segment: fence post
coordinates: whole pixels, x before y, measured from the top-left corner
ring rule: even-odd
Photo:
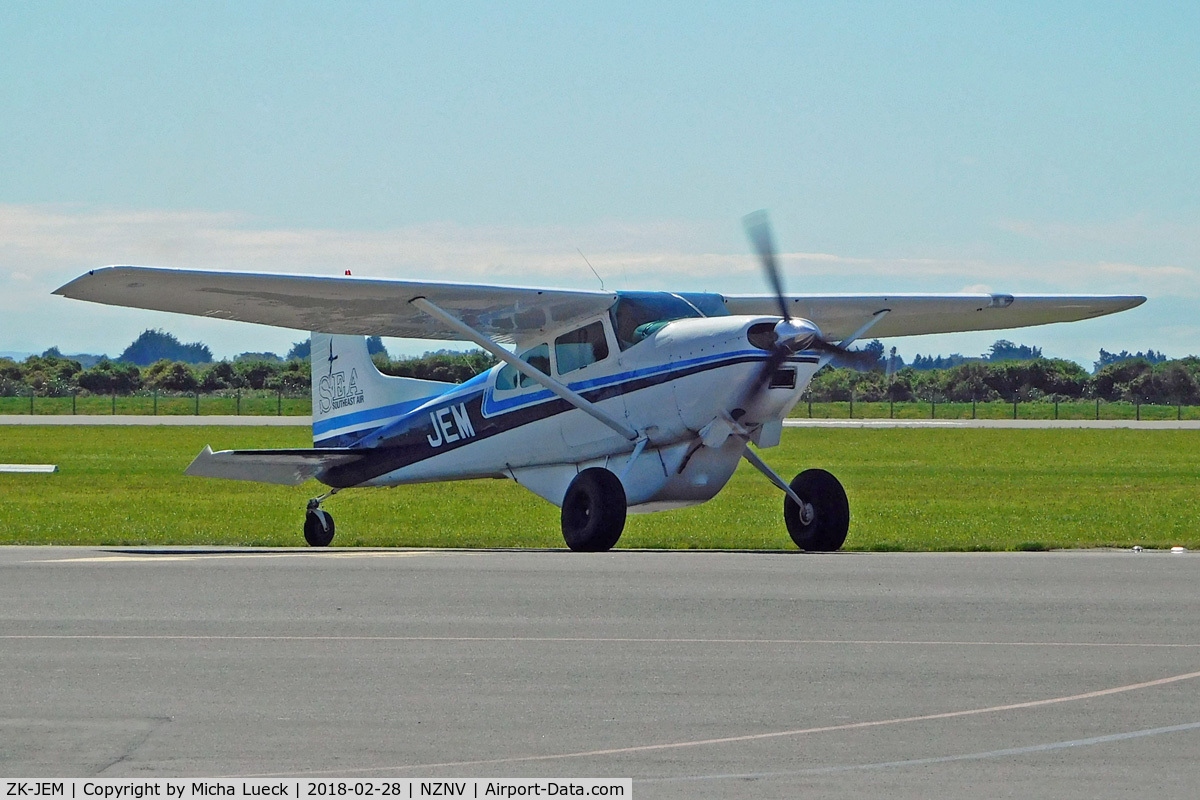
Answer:
[[[972,403],[972,420],[975,420],[977,418],[976,414],[976,410],[977,398],[973,396]]]
[[[1096,398],[1096,408],[1095,419],[1098,421],[1100,418],[1100,398]]]
[[[236,414],[240,417],[241,409],[241,391],[239,386],[236,395]]]
[[[158,389],[156,388],[153,392],[153,416],[157,416],[157,411]]]
[[[1139,399],[1135,401],[1135,408],[1136,420],[1140,422],[1140,407],[1141,403]]]
[[[282,416],[282,391],[280,390],[277,394],[277,416]]]
[[[1018,395],[1014,393],[1013,406],[1013,418],[1015,421],[1018,417]]]
[[[849,418],[852,419],[854,418],[853,408],[854,400],[854,394],[853,389],[850,394],[849,405]]]
[[[889,419],[894,419],[894,397],[889,397]]]
[[[77,412],[76,407],[77,392],[73,390],[72,393],[72,415],[75,415]]]
[[[936,401],[935,396],[931,394],[931,419],[936,419]]]
[[[200,393],[198,390],[195,394],[195,410],[194,412],[196,416],[199,416],[199,407]]]
[[[116,414],[116,393],[114,388],[111,398],[111,414],[114,415]]]
[[[808,416],[811,420],[812,416],[812,400],[811,393],[809,393],[808,402]]]
[[[1054,419],[1057,420],[1059,419],[1059,401],[1057,397],[1056,397],[1054,405],[1055,407],[1055,414]]]
[[[1182,403],[1180,402],[1177,406],[1177,421],[1182,421]]]

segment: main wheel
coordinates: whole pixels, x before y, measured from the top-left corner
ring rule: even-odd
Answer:
[[[627,506],[625,491],[618,477],[607,469],[599,468],[590,468],[582,471],[571,482],[564,497],[561,516],[562,532],[567,545],[571,550],[581,552],[596,552],[609,550],[617,543],[626,520]]]
[[[320,508],[312,508],[307,511],[304,526],[304,537],[309,545],[315,547],[324,547],[330,544],[334,536],[335,528],[332,516]]]
[[[789,495],[784,497],[784,518],[789,534],[798,547],[807,551],[836,551],[842,546],[847,535],[850,515],[847,497],[841,483],[829,472],[819,469],[809,469],[797,475],[790,484],[791,489],[805,503],[803,508],[797,505]]]

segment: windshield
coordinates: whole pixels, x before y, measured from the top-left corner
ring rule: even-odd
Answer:
[[[628,349],[673,320],[728,315],[723,299],[716,294],[651,292],[619,292],[617,303],[613,306],[611,314],[616,337],[622,350]]]

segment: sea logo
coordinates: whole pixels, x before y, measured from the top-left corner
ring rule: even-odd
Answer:
[[[365,403],[365,396],[363,392],[357,385],[357,373],[355,369],[351,369],[348,381],[344,371],[335,372],[331,371],[329,375],[321,377],[318,383],[318,405],[321,413],[325,414]]]

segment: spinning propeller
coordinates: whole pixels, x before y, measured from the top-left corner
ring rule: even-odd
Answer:
[[[852,363],[872,363],[875,359],[874,354],[849,349],[825,339],[818,326],[810,320],[791,317],[776,259],[773,239],[766,211],[760,210],[745,216],[743,222],[747,235],[758,254],[768,281],[777,299],[781,320],[775,326],[776,339],[769,357],[750,386],[746,395],[748,404],[756,400],[774,372],[794,353],[809,350],[841,358]]]

